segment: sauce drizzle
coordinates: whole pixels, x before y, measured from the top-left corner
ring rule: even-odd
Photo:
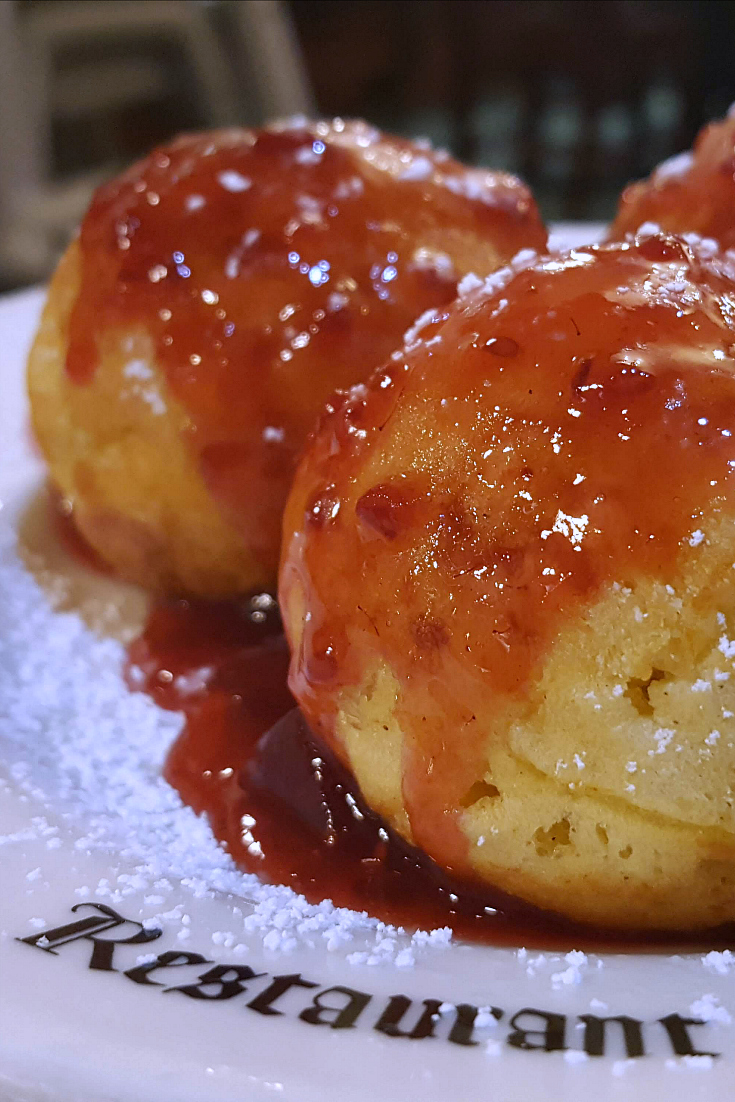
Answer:
[[[165,394],[182,408],[185,441],[212,498],[264,567],[263,578],[275,577],[279,553],[281,516],[297,456],[321,406],[335,388],[356,384],[388,357],[417,316],[454,300],[458,279],[468,271],[488,272],[523,247],[543,248],[547,235],[528,189],[511,175],[474,169],[400,139],[389,139],[365,124],[335,121],[256,131],[236,128],[177,138],[98,189],[80,230],[81,284],[69,321],[66,376],[79,386],[90,384],[116,342],[146,338],[148,365],[165,376]]]
[[[370,912],[385,921],[411,928],[452,927],[457,937],[488,944],[562,949],[667,950],[731,945],[735,931],[732,926],[708,933],[623,933],[580,926],[486,886],[453,877],[395,833],[367,806],[352,776],[307,725],[286,689],[288,651],[274,599],[261,593],[236,603],[179,600],[155,605],[143,634],[130,646],[129,682],[133,688],[146,690],[162,707],[184,710],[187,725],[169,754],[164,775],[196,813],[206,812],[216,835],[240,867],[269,881],[290,886],[314,904],[328,897],[337,905]]]

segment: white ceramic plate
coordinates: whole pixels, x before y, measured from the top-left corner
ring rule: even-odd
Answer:
[[[384,929],[367,919],[299,905],[285,890],[262,889],[230,867],[203,823],[182,807],[157,773],[166,747],[178,721],[120,687],[120,646],[93,636],[76,615],[53,610],[51,604],[75,604],[91,617],[127,602],[125,616],[107,618],[115,629],[135,615],[137,596],[114,582],[85,578],[28,519],[28,508],[45,476],[28,443],[22,378],[25,355],[43,297],[35,289],[0,300],[0,903],[0,1098],[65,1102],[250,1102],[277,1099],[287,1102],[480,1102],[580,1102],[584,1100],[725,1100],[735,1093],[735,956],[726,951],[688,956],[548,954],[445,943],[443,935],[423,939]],[[20,551],[34,570],[21,566]]]

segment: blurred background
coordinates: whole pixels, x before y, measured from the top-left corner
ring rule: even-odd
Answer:
[[[301,112],[363,117],[395,133],[426,137],[465,160],[519,173],[531,184],[547,220],[605,220],[612,215],[620,188],[667,156],[687,147],[703,121],[723,113],[735,96],[735,0],[289,0],[0,0],[0,291],[45,279],[74,229],[96,184],[177,131],[265,120]]]

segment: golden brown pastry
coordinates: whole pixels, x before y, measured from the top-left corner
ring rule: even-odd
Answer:
[[[329,407],[300,464],[285,516],[280,598],[292,650],[290,686],[306,716],[353,771],[369,804],[442,865],[574,919],[617,928],[696,928],[732,920],[735,905],[735,273],[673,236],[655,235],[622,244],[582,248],[563,256],[520,259],[485,282],[466,280],[458,304],[436,310],[400,358]]]
[[[293,123],[261,131],[237,129],[179,138],[100,189],[54,278],[28,370],[33,423],[56,485],[73,506],[76,525],[88,542],[120,575],[153,588],[219,595],[267,586],[276,579],[282,512],[297,454],[321,406],[335,387],[358,382],[400,344],[403,332],[423,310],[453,300],[458,279],[470,270],[488,273],[524,246],[543,246],[546,234],[527,188],[502,173],[467,168],[427,147],[382,135],[362,122]]]
[[[707,125],[699,134],[692,150],[677,155],[659,165],[647,179],[632,184],[622,193],[617,214],[609,233],[610,239],[620,239],[627,233],[635,233],[645,222],[654,223],[664,230],[679,233],[692,233],[716,239],[724,250],[735,246],[735,113],[724,119]]]

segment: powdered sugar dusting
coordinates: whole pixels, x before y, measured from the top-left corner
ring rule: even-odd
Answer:
[[[586,953],[576,950],[567,953],[564,959],[568,967],[560,972],[552,974],[551,978],[552,986],[559,988],[560,987],[579,984],[588,965],[588,959]]]
[[[440,319],[442,315],[441,309],[435,308],[430,308],[417,318],[413,325],[407,330],[404,336],[404,342],[406,350],[409,351],[417,347],[421,341],[420,335],[423,330]]]
[[[703,966],[708,970],[718,975],[727,976],[731,971],[735,972],[735,953],[728,949],[721,951],[713,950],[705,954],[702,958]]]
[[[246,191],[252,186],[252,180],[245,176],[234,170],[226,170],[219,173],[217,177],[219,184],[226,190],[234,193]]]
[[[732,1018],[727,1008],[723,1006],[714,994],[705,994],[691,1004],[689,1009],[692,1016],[705,1022],[716,1022],[722,1025],[732,1025]]]
[[[263,884],[254,875],[241,872],[216,842],[204,817],[197,817],[160,775],[165,755],[183,725],[183,716],[159,709],[145,694],[129,691],[120,675],[125,655],[120,643],[95,636],[75,614],[54,612],[42,590],[18,559],[13,540],[6,533],[0,539],[0,744],[2,759],[18,787],[62,813],[77,832],[75,849],[116,855],[124,859],[125,869],[93,884],[79,884],[78,893],[114,904],[141,892],[147,905],[160,907],[159,913],[146,920],[148,927],[178,925],[178,940],[187,941],[190,921],[183,904],[165,903],[180,884],[197,899],[225,893],[234,898],[232,930],[220,931],[222,944],[241,954],[249,951],[248,943],[258,939],[266,950],[288,952],[300,946],[320,944],[330,950],[354,950],[346,956],[353,963],[393,963],[401,968],[411,967],[422,952],[447,949],[453,936],[449,928],[409,935],[370,916],[334,906],[328,899],[314,906],[288,888]],[[58,831],[39,815],[22,837],[0,837],[0,846],[42,837],[50,847]],[[43,869],[29,869],[32,882],[41,881]]]
[[[508,264],[498,269],[483,279],[472,273],[468,273],[460,282],[457,289],[459,300],[470,300],[487,298],[500,292],[508,285],[517,274],[531,267],[539,260],[539,256],[535,250],[526,248],[521,250],[512,258]]]
[[[655,183],[661,183],[670,181],[683,179],[687,174],[691,168],[695,157],[691,151],[685,151],[671,157],[659,164],[654,173]]]

